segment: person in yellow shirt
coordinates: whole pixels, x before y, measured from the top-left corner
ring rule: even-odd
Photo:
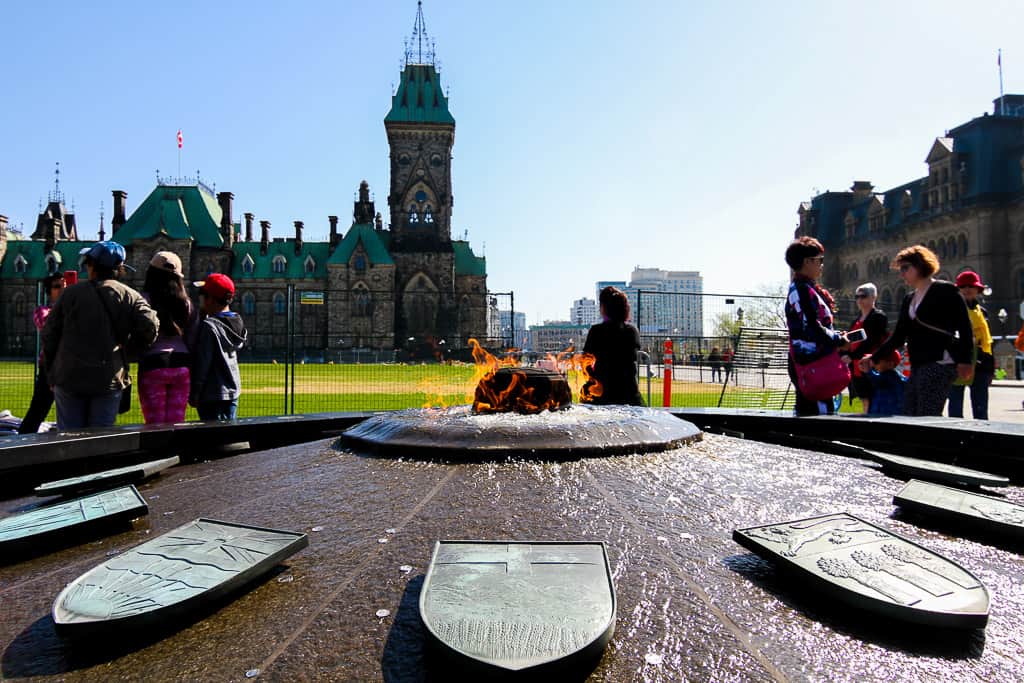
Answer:
[[[989,387],[994,376],[994,357],[992,353],[993,340],[986,318],[986,312],[979,302],[978,297],[986,287],[976,272],[968,270],[959,274],[956,279],[956,284],[967,305],[973,332],[976,356],[973,380],[970,384],[970,393],[973,419],[988,420]],[[950,390],[947,416],[963,418],[964,385],[955,385]]]

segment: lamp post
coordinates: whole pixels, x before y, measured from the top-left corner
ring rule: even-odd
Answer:
[[[1006,327],[1005,327],[1008,317],[1008,313],[1005,308],[1000,308],[997,313],[997,317],[1001,325],[1001,342],[1006,341]],[[1006,359],[1010,359],[1014,358],[1013,347],[1011,343],[1009,354],[1008,352]],[[1006,363],[1002,363],[1001,365],[1005,371]],[[995,349],[993,349],[994,354]]]

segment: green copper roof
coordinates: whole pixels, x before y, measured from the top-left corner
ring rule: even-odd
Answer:
[[[329,245],[325,242],[304,242],[299,254],[295,254],[295,240],[290,238],[285,240],[270,242],[266,254],[260,254],[260,242],[244,242],[233,244],[234,262],[230,277],[238,283],[248,280],[275,278],[298,279],[323,279],[327,277],[327,265],[329,253]],[[284,273],[274,272],[274,261],[277,256],[283,257],[285,261]],[[252,272],[246,272],[247,257],[252,260]],[[308,272],[306,265],[308,257],[312,257],[313,267]]]
[[[111,238],[126,246],[136,240],[152,238],[162,233],[172,239],[185,239],[194,240],[197,246],[218,248],[224,244],[220,233],[221,209],[215,198],[197,186],[177,186],[161,185],[156,187]]]
[[[389,265],[394,263],[387,248],[389,233],[377,232],[372,224],[358,224],[354,223],[350,228],[330,258],[330,263],[347,265],[357,245],[361,242],[372,265]]]
[[[452,240],[452,244],[455,258],[455,271],[456,275],[463,275],[486,276],[486,257],[477,257],[467,241]]]
[[[441,88],[440,76],[433,65],[425,64],[409,64],[403,69],[399,86],[393,98],[391,110],[385,118],[385,122],[430,123],[455,125],[455,121],[448,108],[448,101]]]
[[[49,274],[48,266],[46,261],[45,242],[37,240],[17,240],[8,242],[6,255],[0,265],[0,279],[18,279],[22,278],[41,279]],[[92,246],[93,242],[69,241],[57,243],[53,252],[57,262],[57,271],[75,270],[84,273],[84,269],[80,268],[79,261],[79,253],[82,248]],[[16,265],[19,255],[23,257],[26,262],[26,268],[24,273],[17,272]]]

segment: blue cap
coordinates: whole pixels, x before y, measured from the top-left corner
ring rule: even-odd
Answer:
[[[123,246],[119,243],[110,240],[98,242],[91,247],[83,250],[83,254],[99,265],[113,270],[123,265],[128,270],[134,272],[135,269],[125,264],[126,252]]]

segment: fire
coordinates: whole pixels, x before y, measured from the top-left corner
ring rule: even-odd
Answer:
[[[506,359],[499,359],[484,349],[475,338],[469,340],[476,368],[473,380],[474,392],[472,398],[473,411],[480,413],[508,412],[513,410],[517,412],[531,414],[562,408],[571,402],[571,395],[567,391],[564,396],[554,385],[544,398],[537,395],[537,388],[528,383],[527,370],[498,373],[503,368],[517,368],[520,362],[510,354]],[[595,357],[591,354],[576,354],[572,346],[555,356],[548,355],[539,365],[543,368],[553,370],[567,376],[583,402],[591,402],[602,393],[601,384],[591,376]],[[561,384],[563,393],[565,385]]]

